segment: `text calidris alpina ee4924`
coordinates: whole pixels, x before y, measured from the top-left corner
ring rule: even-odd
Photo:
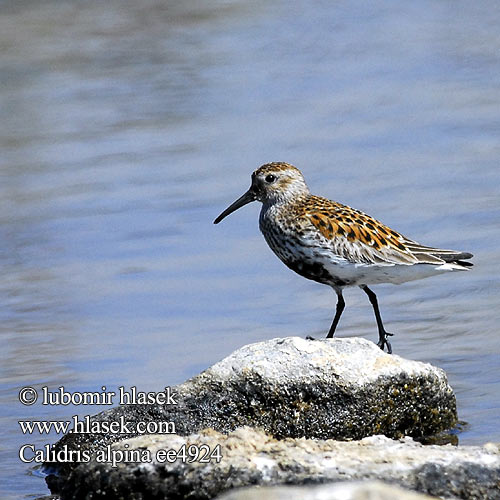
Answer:
[[[386,332],[382,322],[376,295],[367,285],[386,283],[400,284],[407,281],[420,279],[447,272],[467,270],[472,264],[464,260],[472,258],[471,253],[424,246],[406,237],[360,211],[339,203],[311,194],[300,171],[290,164],[279,162],[264,164],[252,174],[252,184],[248,191],[221,213],[215,220],[215,224],[237,209],[255,200],[262,202],[259,223],[260,229],[273,252],[291,269],[306,278],[331,286],[338,295],[335,317],[326,338],[332,338],[345,306],[342,292],[345,287],[358,286],[367,294],[375,313],[379,336],[377,345],[383,350],[386,345],[388,353],[393,352],[387,337],[392,333]]]

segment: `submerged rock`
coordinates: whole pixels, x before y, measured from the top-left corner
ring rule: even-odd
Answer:
[[[240,488],[218,496],[216,500],[397,500],[430,500],[434,497],[403,489],[399,487],[386,484],[380,481],[344,481],[337,483],[329,483],[317,486],[289,486],[255,487]]]
[[[175,394],[176,405],[133,405],[116,407],[92,417],[92,421],[126,421],[127,434],[68,434],[57,443],[56,449],[80,449],[95,453],[113,442],[139,434],[137,427],[138,422],[172,422],[176,433],[185,436],[209,427],[226,434],[242,426],[258,427],[276,438],[360,439],[375,434],[396,438],[407,435],[418,438],[436,434],[453,426],[456,422],[456,401],[443,370],[424,363],[406,360],[398,356],[385,354],[373,343],[360,338],[319,340],[313,341],[294,337],[272,340],[245,346],[205,371],[173,389]],[[60,475],[60,480],[49,479],[55,490],[78,463],[60,464],[48,464]]]
[[[407,437],[399,441],[380,436],[367,437],[359,441],[347,441],[296,439],[277,440],[261,431],[245,427],[226,435],[210,430],[185,437],[174,435],[167,436],[151,435],[137,437],[112,445],[114,451],[148,451],[151,461],[146,463],[120,463],[113,467],[109,464],[88,463],[75,469],[61,491],[61,500],[86,498],[115,500],[119,499],[166,498],[208,500],[228,490],[248,485],[305,484],[353,480],[379,480],[436,496],[467,499],[500,499],[500,447],[495,445],[481,447],[425,446]],[[187,454],[183,459],[181,450],[208,450],[216,453],[204,462],[197,456],[193,462]],[[171,450],[181,453],[176,461],[169,463],[165,458]]]

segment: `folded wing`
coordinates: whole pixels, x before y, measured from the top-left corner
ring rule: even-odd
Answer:
[[[304,212],[305,218],[311,224],[310,229],[317,231],[328,241],[331,248],[337,255],[349,261],[377,265],[390,265],[439,264],[451,263],[465,268],[473,265],[464,261],[473,257],[470,253],[452,250],[441,249],[422,245],[391,229],[375,219],[360,211],[338,203],[318,197],[312,197],[314,202],[314,210],[308,203],[308,210]]]

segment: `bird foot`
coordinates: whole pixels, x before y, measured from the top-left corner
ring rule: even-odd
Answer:
[[[388,354],[392,354],[392,347],[388,339],[389,336],[393,336],[394,334],[387,332],[384,331],[379,334],[379,340],[377,344],[377,345],[380,349],[384,351],[384,347],[387,346],[387,352]]]

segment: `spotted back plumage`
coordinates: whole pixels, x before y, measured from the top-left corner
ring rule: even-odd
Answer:
[[[262,192],[261,197],[264,205],[261,217],[261,229],[266,237],[266,231],[273,231],[273,238],[268,241],[273,250],[280,250],[274,247],[280,244],[279,237],[288,238],[292,235],[307,244],[307,240],[315,240],[330,247],[335,254],[348,261],[361,264],[384,265],[442,264],[470,258],[471,254],[425,246],[408,238],[361,211],[331,200],[313,195],[309,191],[301,173],[296,167],[286,163],[270,163],[262,166],[254,172],[252,178]],[[266,206],[266,191],[281,191],[280,196],[274,195],[271,202]],[[270,174],[277,178],[271,183],[258,181],[267,178]],[[459,265],[471,265],[461,261]],[[293,196],[288,196],[288,192],[293,192]],[[284,200],[281,204],[276,200]],[[276,226],[272,228],[273,222]]]
[[[314,196],[310,196],[303,205],[303,215],[328,241],[332,242],[338,253],[348,260],[373,264],[388,264],[443,263],[443,260],[433,255],[431,249],[414,242],[386,226],[377,220],[362,212],[342,204]],[[408,246],[413,243],[412,249]]]

